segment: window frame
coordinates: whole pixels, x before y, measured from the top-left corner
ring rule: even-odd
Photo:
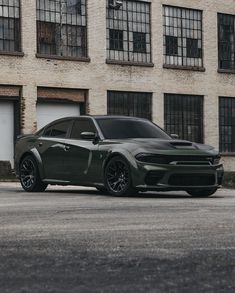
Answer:
[[[40,21],[37,16],[36,19],[36,28],[37,48],[36,57],[38,58],[53,59],[62,60],[73,61],[90,62],[88,42],[88,11],[87,4],[88,0],[85,0],[85,21],[86,25],[85,26],[79,25],[74,25],[67,23],[63,24],[67,27],[67,26],[72,27],[74,26],[81,29],[84,28],[85,34],[85,40],[84,47],[85,52],[84,56],[73,56],[61,55],[62,50],[61,52],[60,50],[60,54],[47,54],[39,52],[39,45],[40,47],[39,40],[39,32],[38,23],[40,22],[45,23],[45,21]],[[60,31],[60,43],[61,41],[62,29],[61,22],[58,24],[61,26]],[[73,47],[81,48],[81,51],[83,47],[81,44],[81,47],[77,46],[72,46]],[[65,12],[64,14],[67,20],[67,16],[69,13]],[[81,43],[83,38],[82,33],[81,32],[80,39],[81,37]],[[37,13],[41,9],[36,8]],[[41,1],[40,0],[36,0],[36,4],[37,6],[37,1]],[[66,46],[66,48],[71,47],[71,46]],[[68,39],[67,42],[65,43],[68,43]],[[45,9],[44,12],[45,14]],[[56,41],[55,44],[56,46]]]
[[[226,144],[225,142],[223,145],[223,136],[225,136],[226,135],[222,133],[222,128],[228,126],[226,127],[231,127],[231,129],[232,131],[234,127],[234,134],[235,132],[235,116],[234,118],[234,122],[233,120],[233,116],[229,115],[226,115],[227,119],[233,122],[231,124],[222,124],[222,111],[221,103],[222,105],[222,100],[227,100],[228,104],[230,99],[230,106],[225,108],[230,109],[231,113],[233,110],[233,108],[231,104],[234,104],[234,112],[235,110],[235,97],[225,96],[220,96],[219,99],[219,151],[224,155],[234,155],[235,153],[235,141],[234,139],[234,143],[227,143],[231,145],[231,149],[230,151],[226,151]],[[231,133],[231,140],[234,136],[233,135],[233,130]],[[228,114],[227,111],[226,114]]]
[[[187,7],[177,6],[169,4],[164,4],[162,5],[163,11],[163,58],[164,56],[163,68],[170,69],[190,70],[193,71],[200,71],[204,72],[205,71],[204,62],[204,29],[203,25],[204,19],[204,15],[203,10],[195,8],[191,8]],[[201,33],[201,38],[196,39],[201,42],[201,49],[199,48],[197,49],[201,50],[201,54],[200,52],[201,57],[197,58],[192,58],[187,56],[187,48],[186,43],[184,48],[183,43],[182,31],[184,29],[182,25],[183,21],[181,20],[193,20],[197,21],[193,18],[194,19],[188,18],[184,18],[182,17],[182,13],[184,10],[189,11],[201,13],[201,20],[197,20],[200,24],[200,28],[198,29],[190,28],[191,31],[200,31]],[[173,18],[180,19],[180,26],[178,26],[178,23],[176,28],[181,30],[181,35],[179,38],[178,33],[176,38],[180,40],[182,53],[183,54],[179,55],[179,48],[178,50],[178,54],[176,55],[167,55],[166,52],[166,36],[170,36],[165,33],[166,27],[172,28],[170,27],[175,28],[174,26],[167,26],[166,23],[165,7],[176,9],[180,9],[181,11],[181,17],[177,16]],[[195,60],[194,61],[194,65],[185,64],[183,63],[183,59],[197,59],[201,59],[201,65],[195,65]],[[166,56],[170,57],[171,56],[175,58],[182,58],[182,63],[183,64],[178,64],[178,60],[173,62],[175,64],[170,64],[166,62]],[[186,53],[184,57],[183,53],[183,52],[185,48]],[[189,30],[189,27],[184,30]],[[195,39],[193,38],[188,38],[191,39]],[[175,63],[176,61],[177,63],[176,65]]]
[[[218,47],[218,72],[221,73],[235,73],[235,27],[234,30],[234,53],[233,51],[234,57],[234,62],[233,60],[234,65],[234,69],[228,68],[221,68],[221,57],[220,59],[221,53],[220,44],[224,42],[220,37],[221,35],[221,29],[220,31],[221,25],[220,20],[220,16],[227,17],[232,17],[234,20],[234,27],[235,25],[235,14],[231,14],[218,12],[217,15],[217,27]],[[230,43],[231,45],[231,42]]]
[[[198,141],[194,141],[193,134],[189,138],[188,134],[183,132],[183,137],[180,137],[180,139],[192,141],[198,143],[204,143],[204,97],[203,95],[181,94],[169,93],[165,93],[164,96],[164,128],[166,132],[170,135],[172,134],[176,134],[180,135],[180,133],[173,133],[166,128],[170,127],[169,128],[173,126],[175,128],[174,129],[183,127],[182,128],[182,132],[183,131],[185,126],[195,126],[199,128],[200,132],[198,136]],[[194,122],[199,118],[194,118],[191,123],[190,121],[191,115],[187,114],[187,118],[185,121],[185,110],[182,106],[181,116],[182,124],[180,124],[179,115],[175,114],[175,109],[174,112],[168,113],[168,108],[169,104],[172,108],[172,104],[168,101],[166,100],[170,98],[175,99],[174,102],[174,106],[178,105],[178,106],[182,105],[182,100],[188,98],[188,102],[187,100],[184,101],[185,103],[188,107],[188,109],[193,109],[192,105],[194,101],[189,101],[190,98],[196,98],[200,99],[200,102],[198,114],[200,119],[198,125]],[[167,117],[174,117],[174,121],[172,121],[169,123],[166,121],[170,118]],[[176,100],[178,97],[178,101]],[[189,103],[191,102],[192,104]]]
[[[109,18],[109,11],[112,10],[115,12],[115,8],[110,8],[109,3],[110,0],[106,0],[106,62],[107,64],[128,65],[138,66],[153,67],[154,65],[152,61],[152,3],[148,1],[136,0],[126,0],[127,9],[122,11],[126,13],[126,18],[124,17],[117,20],[118,22],[125,23],[127,27],[125,29],[121,29],[118,23],[119,30],[123,31],[123,45],[126,41],[127,50],[110,50],[110,42],[109,31],[117,28],[111,28],[109,24],[110,21],[114,21],[114,16]],[[134,48],[134,38],[133,34],[136,32],[145,34],[145,48],[146,46],[145,52],[135,51]],[[128,9],[128,3],[136,3],[136,5],[148,5],[148,10],[141,8],[139,12],[135,12],[134,10]],[[144,14],[148,15],[149,22],[141,17],[141,21],[138,22],[129,17],[129,13],[136,14]],[[141,24],[145,26],[145,30],[147,31],[147,27],[149,27],[148,33],[142,30],[133,30],[133,23]],[[111,51],[118,52],[123,52],[122,57],[120,57],[120,53],[118,53],[118,58],[114,57],[113,59],[111,56]],[[136,54],[137,61],[132,57]],[[125,34],[128,35],[125,40]],[[148,39],[148,34],[149,36],[149,42]],[[131,33],[133,35],[130,37]],[[149,47],[149,52],[148,49],[148,45]]]
[[[147,120],[152,121],[153,115],[153,93],[151,92],[143,92],[123,91],[118,91],[108,90],[107,93],[107,113],[108,115],[121,116],[126,116],[142,118],[149,119]],[[131,109],[131,106],[135,106],[134,105],[136,98],[138,104],[138,99],[139,97],[143,98],[143,99],[147,97],[148,99],[146,106],[147,107],[148,107],[149,112],[145,115],[141,115],[136,116],[135,109]],[[124,99],[123,100],[123,103],[119,103],[121,104],[121,109],[116,107],[111,107],[111,99],[115,100],[115,104],[117,104],[117,100],[120,98]],[[116,112],[119,112],[126,108],[128,113],[121,112],[123,113],[113,113],[110,108],[116,108]],[[125,105],[125,99],[127,99],[127,105]],[[138,112],[137,110],[137,114],[138,114],[142,111]],[[132,111],[134,115],[131,114]],[[137,95],[136,97],[133,95]],[[146,95],[146,97],[143,96]],[[139,108],[138,105],[137,108]]]
[[[41,131],[39,129],[39,132],[41,135],[42,138],[53,139],[54,139],[54,138],[63,140],[68,139],[70,134],[73,123],[74,118],[70,118],[68,119],[64,119],[56,121],[54,121],[44,127],[43,132],[41,129]],[[47,129],[51,128],[59,124],[64,123],[67,122],[69,123],[69,126],[67,130],[66,136],[62,138],[63,137],[53,136],[45,136],[45,131],[46,133]],[[42,131],[42,134],[40,133]]]
[[[71,137],[73,129],[74,126],[76,122],[83,121],[91,121],[91,122],[93,125],[97,135],[99,135],[99,132],[92,118],[86,117],[80,117],[82,118],[77,118],[73,120],[69,135],[68,139],[72,140],[85,141],[92,141],[92,139],[73,138]]]
[[[14,18],[9,17],[5,17],[8,21],[9,22],[9,19],[13,19],[14,21],[18,19],[19,24],[18,25],[18,29],[19,35],[17,36],[18,38],[18,50],[0,50],[0,55],[19,56],[23,57],[24,55],[23,51],[22,50],[22,2],[23,1],[19,0],[19,6],[7,6],[9,12],[9,7],[17,7],[19,10],[19,16],[18,18],[14,17]],[[16,33],[15,30],[15,24],[14,26],[14,38]],[[14,39],[14,43],[16,41],[15,37]],[[0,6],[4,6],[3,4]],[[3,16],[2,18],[4,18]]]

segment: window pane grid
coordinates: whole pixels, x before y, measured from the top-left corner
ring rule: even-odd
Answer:
[[[107,0],[107,59],[112,60],[133,62],[144,63],[151,63],[151,38],[150,15],[150,3],[142,2],[140,1],[124,0],[121,6],[116,9],[113,5],[114,2],[111,0]],[[114,35],[119,36],[118,41],[119,42],[115,42]]]
[[[87,57],[87,31],[86,0],[37,0],[37,50],[39,54],[53,55],[78,58],[81,57]]]
[[[20,39],[20,1],[18,0],[0,0],[0,51],[14,52],[18,52],[21,51],[20,44],[21,40]]]
[[[132,92],[109,91],[108,92],[108,115],[118,115],[131,116],[149,119],[150,121],[152,118],[152,93]]]
[[[202,52],[202,11],[183,8],[168,6],[163,6],[164,28],[164,61],[166,65],[182,66],[193,67],[203,67]]]
[[[220,151],[223,152],[235,152],[235,97],[220,97],[219,102],[219,114],[220,134]]]
[[[222,69],[235,70],[235,15],[219,14],[218,15],[218,31],[219,37],[218,35],[219,41],[219,68]]]
[[[164,113],[165,127],[166,131],[170,134],[178,134],[181,139],[183,139],[201,143],[203,142],[203,96],[182,95],[170,94],[165,94],[164,105]]]

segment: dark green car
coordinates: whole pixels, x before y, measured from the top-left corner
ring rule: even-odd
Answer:
[[[213,147],[172,138],[159,127],[145,119],[117,116],[82,116],[61,119],[53,122],[46,126],[34,135],[28,135],[18,138],[16,145],[15,160],[16,172],[19,177],[24,190],[31,192],[40,192],[45,190],[48,184],[93,186],[104,192],[119,196],[133,194],[139,191],[168,191],[183,190],[194,196],[210,196],[222,185],[223,167],[220,163],[220,155]]]

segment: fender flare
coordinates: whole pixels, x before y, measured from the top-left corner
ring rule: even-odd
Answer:
[[[114,149],[113,151],[109,152],[104,161],[103,162],[103,167],[102,165],[103,171],[103,181],[104,179],[104,174],[107,163],[114,157],[117,156],[123,157],[122,158],[127,161],[130,167],[131,175],[132,180],[133,180],[134,174],[138,169],[138,166],[136,161],[133,155],[128,151],[124,149],[119,150],[121,149],[116,150]]]
[[[42,161],[40,154],[36,148],[35,147],[22,154],[22,155],[19,161],[19,165],[22,160],[22,159],[28,155],[29,155],[33,156],[36,161],[38,169],[41,179],[45,178],[44,177],[44,171]]]

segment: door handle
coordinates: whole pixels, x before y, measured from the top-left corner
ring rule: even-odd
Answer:
[[[39,145],[40,148],[43,144],[42,142],[39,142],[38,146]]]

